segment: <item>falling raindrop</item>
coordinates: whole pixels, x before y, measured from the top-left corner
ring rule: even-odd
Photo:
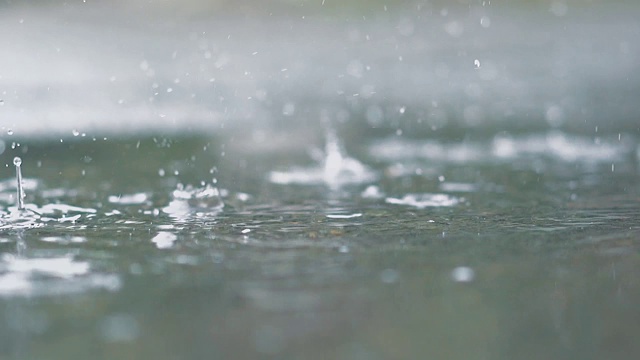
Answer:
[[[474,67],[475,69],[479,69],[481,66],[480,61],[477,59],[475,59],[474,62]]]

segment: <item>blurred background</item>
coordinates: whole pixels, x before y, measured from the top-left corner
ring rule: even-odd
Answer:
[[[500,1],[476,0],[441,1],[285,0],[251,1],[3,1],[0,5],[0,71],[0,126],[24,137],[70,137],[74,129],[83,133],[128,135],[138,132],[166,132],[171,133],[216,132],[223,127],[253,134],[256,142],[269,133],[295,132],[329,122],[348,123],[360,131],[392,132],[403,128],[406,134],[421,136],[449,131],[483,132],[561,129],[582,133],[636,131],[640,112],[636,99],[640,90],[639,7],[637,1],[570,0]]]

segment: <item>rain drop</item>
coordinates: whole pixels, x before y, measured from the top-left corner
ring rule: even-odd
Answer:
[[[474,67],[475,69],[479,69],[481,66],[480,61],[477,59],[475,59],[474,62]]]

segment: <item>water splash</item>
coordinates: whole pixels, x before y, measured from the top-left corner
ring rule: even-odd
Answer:
[[[24,198],[25,196],[23,188],[22,179],[21,167],[22,161],[20,157],[15,157],[13,160],[13,164],[15,165],[16,171],[16,189],[17,193],[16,196],[16,205],[18,210],[22,210],[25,208],[24,203]]]
[[[343,186],[351,184],[359,184],[374,181],[378,178],[377,174],[359,161],[346,155],[337,137],[332,131],[327,131],[324,153],[318,156],[319,166],[307,168],[294,168],[289,171],[272,171],[269,176],[269,180],[273,183],[280,184],[295,184],[310,185],[325,184],[333,190],[336,190]]]
[[[172,199],[168,205],[162,209],[164,213],[179,220],[185,220],[189,218],[194,214],[217,215],[224,207],[224,203],[219,189],[215,185],[208,184],[203,187],[194,187],[190,185],[185,186],[179,183],[177,187],[172,193]]]

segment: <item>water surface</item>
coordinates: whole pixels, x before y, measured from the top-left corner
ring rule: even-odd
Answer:
[[[640,137],[635,92],[638,88],[638,24],[632,3],[567,3],[447,7],[444,3],[407,4],[381,9],[280,6],[281,12],[235,10],[229,18],[196,9],[169,15],[163,9],[143,20],[117,6],[3,7],[1,27],[21,31],[0,41],[11,57],[0,58],[2,180],[0,184],[0,359],[216,358],[263,359],[514,359],[630,359],[638,356],[640,243]],[[26,209],[17,209],[13,158],[21,157]],[[49,61],[18,61],[37,49]]]

